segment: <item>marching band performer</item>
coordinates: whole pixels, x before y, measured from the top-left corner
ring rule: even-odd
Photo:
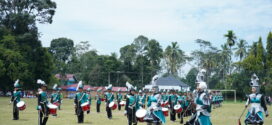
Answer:
[[[180,105],[182,109],[185,109],[184,107],[185,103],[185,100],[183,96],[182,91],[180,91],[177,97],[177,101],[179,105]],[[180,123],[183,123],[183,116],[184,110],[182,112],[178,113],[178,118],[181,119]]]
[[[144,119],[147,123],[147,125],[151,125],[153,123],[156,125],[161,125],[163,122],[163,124],[166,123],[165,117],[162,111],[162,107],[160,106],[161,100],[161,95],[159,93],[159,89],[157,85],[156,86],[156,82],[158,78],[158,77],[156,74],[152,79],[152,83],[151,83],[153,87],[152,88],[152,95],[150,95],[148,102],[149,107],[147,108],[148,112],[148,114]]]
[[[117,101],[118,105],[117,103],[118,107],[118,109],[120,112],[121,108],[120,102],[122,101],[123,97],[121,93],[121,89],[119,87],[118,92],[116,95]]]
[[[176,119],[176,110],[175,112],[174,107],[177,103],[177,97],[176,92],[173,88],[171,91],[171,93],[169,98],[170,110],[170,120],[174,122]]]
[[[91,94],[91,90],[92,89],[88,88],[86,94],[89,102],[89,106],[91,106],[91,100],[92,102]],[[88,115],[90,112],[90,110],[88,110],[87,113]]]
[[[57,85],[56,83],[53,87],[53,93],[51,94],[51,98],[50,103],[54,104],[59,107],[61,102],[60,95],[61,94],[57,93],[58,87],[57,89]],[[55,116],[57,115],[56,113]]]
[[[47,94],[46,92],[47,86],[45,82],[39,79],[38,78],[37,83],[41,86],[38,92],[38,104],[37,108],[39,112],[39,125],[46,125],[49,115],[49,110],[47,106],[48,103],[47,98]]]
[[[267,117],[269,116],[268,111],[266,105],[265,99],[263,95],[259,93],[259,87],[258,80],[259,80],[255,73],[252,77],[250,85],[251,85],[252,89],[252,94],[249,95],[246,104],[246,109],[250,104],[250,107],[246,116],[245,123],[246,125],[251,124],[256,124],[263,125],[264,121],[263,112],[265,112],[265,116]]]
[[[110,107],[109,108],[109,104],[113,101],[114,101],[114,95],[112,93],[112,85],[110,84],[107,88],[106,86],[107,92],[106,91],[105,96],[106,100],[105,98],[106,104],[106,110],[108,119],[112,119],[112,111]]]
[[[84,112],[81,107],[81,104],[88,102],[88,98],[86,93],[83,92],[84,85],[83,85],[82,81],[79,81],[79,82],[77,86],[77,91],[78,91],[75,96],[74,103],[76,111],[76,114],[78,119],[78,123],[83,123],[84,121]]]
[[[143,108],[145,108],[146,95],[141,91],[143,90],[139,90],[139,96],[138,94],[139,100],[139,105]]]
[[[60,99],[58,109],[61,110],[61,106],[63,99],[63,95],[61,91],[63,89],[60,88],[59,87],[57,92],[60,97]]]
[[[148,105],[151,105],[147,108],[148,112],[148,117],[151,117],[152,120],[149,120],[150,118],[148,120],[144,120],[147,121],[147,125],[152,125],[153,122],[154,124],[155,125],[161,125],[162,123],[164,124],[166,122],[165,117],[162,111],[162,107],[160,106],[161,100],[161,95],[160,95],[158,90],[159,90],[158,86],[153,86],[152,91],[152,96],[151,94],[150,98],[148,102]],[[146,117],[145,119],[147,119]]]
[[[18,120],[19,118],[19,110],[17,106],[17,103],[20,102],[21,94],[20,88],[21,86],[19,82],[19,79],[17,79],[14,84],[14,89],[11,99],[10,104],[13,103],[13,120]]]
[[[97,94],[95,98],[96,100],[96,109],[97,113],[100,113],[101,97],[101,90],[103,89],[98,89],[97,92]]]
[[[139,104],[137,98],[135,94],[135,89],[132,85],[127,82],[126,85],[128,89],[129,93],[127,96],[126,100],[125,113],[124,113],[127,117],[128,121],[128,125],[137,125],[136,111],[139,109]]]
[[[191,118],[185,125],[212,125],[211,120],[210,122],[211,105],[209,96],[207,92],[207,87],[206,82],[204,82],[204,73],[202,69],[201,71],[201,75],[203,75],[203,77],[199,78],[201,79],[197,79],[198,86],[197,87],[197,94],[195,99],[196,107],[196,112]],[[199,77],[198,75],[197,77]]]

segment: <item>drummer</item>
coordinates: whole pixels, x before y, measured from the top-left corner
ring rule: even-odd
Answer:
[[[174,109],[174,107],[177,103],[177,98],[176,91],[173,89],[172,88],[169,99],[170,109],[170,120],[174,122],[176,119],[176,113]]]
[[[182,97],[182,91],[179,91],[177,97],[177,104],[181,106],[182,109],[184,109],[184,101]],[[178,118],[183,119],[182,115],[183,117],[183,111],[177,114],[178,116]]]
[[[56,83],[53,87],[53,93],[51,94],[51,98],[50,103],[54,104],[59,107],[60,103],[60,96],[57,92],[58,88],[57,89],[57,85]],[[57,114],[53,115],[56,116],[57,116]]]
[[[159,90],[158,86],[154,85],[153,84],[152,91],[152,96],[151,94],[149,101],[148,99],[148,103],[149,107],[147,109],[149,114],[146,116],[149,116],[144,118],[144,119],[147,123],[147,125],[151,125],[153,123],[156,125],[161,125],[162,123],[164,124],[166,122],[165,117],[162,111],[162,107],[160,106],[161,100],[161,95],[159,94]]]
[[[118,106],[118,109],[120,112],[121,108],[120,102],[121,102],[123,98],[123,95],[121,93],[121,89],[119,87],[118,92],[117,94],[116,94]]]
[[[139,90],[139,96],[138,94],[139,99],[138,102],[139,100],[139,105],[143,108],[145,108],[146,95],[141,91],[143,90]]]
[[[127,117],[128,121],[128,125],[137,125],[136,112],[139,108],[139,104],[137,98],[135,94],[135,88],[127,82],[126,84],[128,89],[129,93],[127,96],[126,100],[125,113],[124,113]]]
[[[189,121],[187,121],[185,125],[196,125],[194,124],[201,125],[212,125],[210,118],[211,109],[211,105],[209,96],[207,92],[207,85],[205,81],[204,80],[204,73],[206,73],[205,70],[201,70],[199,74],[197,76],[197,94],[195,99],[196,107],[199,107],[197,108],[196,109],[196,113],[191,117]]]
[[[163,102],[164,104],[168,103],[169,97],[167,90],[164,90],[163,93],[164,96],[162,96]],[[169,108],[167,106],[169,105],[165,105],[165,107]]]
[[[86,93],[83,92],[84,85],[83,85],[82,81],[79,81],[78,85],[77,86],[77,91],[78,91],[75,96],[74,103],[75,107],[78,120],[78,123],[83,123],[84,121],[84,113],[81,107],[81,104],[88,102],[88,98]]]
[[[14,89],[11,99],[10,104],[13,103],[13,120],[18,120],[19,118],[19,110],[17,106],[17,103],[20,102],[21,94],[20,88],[21,86],[18,79],[17,79],[14,84]]]
[[[47,98],[47,94],[46,92],[47,86],[45,82],[39,79],[37,82],[41,87],[40,88],[38,91],[38,96],[37,94],[38,100],[38,104],[37,109],[39,112],[39,125],[46,125],[49,115],[49,110],[47,106],[48,103]]]
[[[114,101],[114,96],[112,92],[112,85],[110,84],[107,88],[106,86],[107,92],[106,91],[105,96],[106,100],[105,98],[106,104],[106,110],[108,119],[112,119],[112,112],[110,107],[109,106],[110,103]]]
[[[89,102],[90,107],[91,105],[91,100],[92,102],[91,93],[91,89],[89,87],[86,92],[87,97]],[[88,115],[90,112],[90,110],[88,110],[87,113]]]
[[[58,109],[61,110],[61,106],[63,98],[63,95],[61,91],[63,89],[59,88],[58,89],[57,94],[59,95],[60,99]]]
[[[95,97],[96,101],[96,109],[97,113],[100,113],[101,97],[101,90],[103,89],[97,89],[97,93]]]

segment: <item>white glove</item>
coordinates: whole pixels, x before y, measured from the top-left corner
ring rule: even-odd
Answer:
[[[13,102],[11,101],[8,103],[11,104]]]
[[[41,106],[38,106],[38,109],[41,110],[42,109]]]
[[[124,115],[127,115],[127,111],[124,111]]]

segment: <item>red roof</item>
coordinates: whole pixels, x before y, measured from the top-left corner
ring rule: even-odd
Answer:
[[[84,90],[85,90],[89,88],[93,91],[95,91],[99,89],[103,89],[101,90],[104,91],[106,90],[105,87],[96,87],[88,85],[84,85]],[[112,87],[112,91],[118,91],[120,88],[120,91],[127,91],[127,88],[125,87]],[[76,88],[77,86],[77,84],[70,84],[72,85],[61,86],[62,89],[65,90],[68,88],[72,87]]]

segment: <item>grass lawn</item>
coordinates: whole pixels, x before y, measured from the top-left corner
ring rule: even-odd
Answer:
[[[26,102],[27,106],[26,110],[20,112],[20,118],[17,122],[12,120],[12,105],[8,105],[10,98],[6,98],[0,97],[0,125],[38,125],[38,114],[36,109],[37,99],[30,99],[22,98]],[[213,125],[236,125],[238,124],[237,120],[244,108],[244,103],[232,103],[228,102],[223,104],[223,107],[216,109],[212,111],[212,115],[211,117]],[[95,104],[96,103],[92,102],[91,113],[87,115],[86,113],[84,119],[85,123],[81,125],[127,125],[127,119],[123,114],[124,110],[120,111],[117,110],[113,111],[113,120],[108,120],[106,116],[105,106],[104,103],[101,106],[101,113],[96,113]],[[78,125],[76,115],[74,115],[74,109],[73,100],[66,99],[63,101],[62,110],[57,111],[58,117],[54,117],[50,116],[47,125]],[[272,125],[272,116],[271,118],[272,106],[267,106],[270,112],[270,116],[265,119],[265,125]],[[178,121],[172,123],[167,116],[167,125],[180,125]],[[139,125],[146,125],[146,123],[139,123]],[[183,119],[186,121],[188,118]],[[243,121],[245,119],[242,119],[242,123]]]

